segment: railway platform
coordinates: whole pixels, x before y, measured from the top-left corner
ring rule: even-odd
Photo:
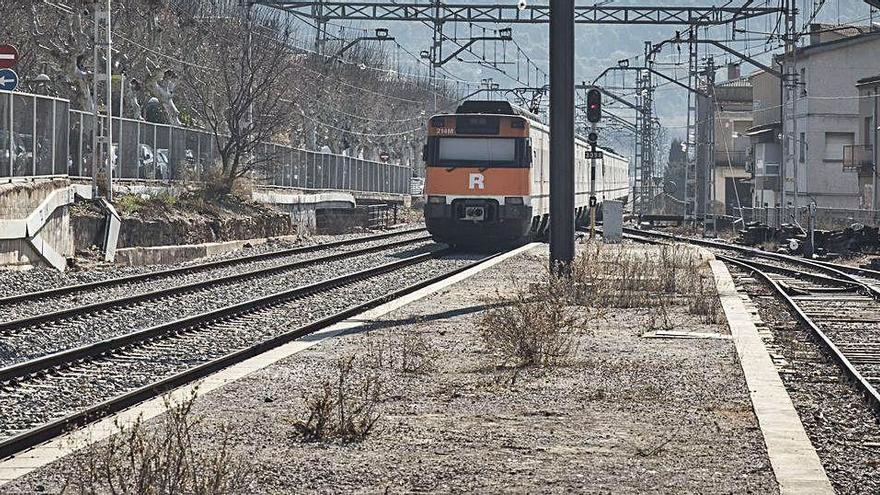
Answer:
[[[547,246],[532,244],[222,371],[173,393],[170,400],[185,400],[197,389],[192,412],[204,421],[197,442],[208,449],[216,447],[221,429],[229,434],[231,454],[248,465],[248,492],[387,492],[772,493],[834,493],[754,324],[755,316],[738,292],[726,267],[704,251],[686,249],[671,253],[658,246],[627,244],[601,249],[579,244],[584,261],[603,259],[606,267],[593,272],[586,262],[575,274],[607,289],[598,299],[582,294],[558,294],[546,277]],[[156,398],[98,422],[85,430],[34,449],[0,465],[1,475],[22,474],[1,488],[6,493],[53,492],[96,454],[91,446],[64,457],[76,443],[106,439],[120,423],[161,421],[164,399]],[[323,385],[332,388],[344,378],[355,384],[350,400],[366,408],[375,424],[362,439],[306,441],[305,435]],[[567,328],[571,331],[538,335],[556,346],[536,365],[522,363],[522,354],[505,352],[512,344],[527,345],[504,332],[521,321]],[[653,270],[645,276],[646,265],[676,266],[678,271]],[[647,288],[665,286],[661,303]],[[562,301],[558,314],[545,309]]]

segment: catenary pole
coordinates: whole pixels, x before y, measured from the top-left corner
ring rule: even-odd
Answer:
[[[550,259],[551,269],[565,274],[569,273],[575,250],[574,237],[575,230],[574,219],[574,105],[574,0],[551,0],[550,5],[550,170]]]

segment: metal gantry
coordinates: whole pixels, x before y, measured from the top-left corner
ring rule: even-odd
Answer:
[[[660,6],[613,6],[601,4],[576,6],[574,0],[551,0],[550,5],[534,5],[512,2],[489,5],[476,5],[435,0],[425,3],[388,1],[362,2],[318,0],[313,1],[255,0],[258,4],[281,9],[314,21],[321,37],[321,27],[332,21],[400,21],[421,22],[434,28],[430,55],[432,71],[444,62],[442,51],[444,23],[550,24],[551,80],[551,154],[563,159],[552,159],[551,190],[556,192],[551,200],[551,214],[556,211],[554,229],[551,225],[551,263],[569,263],[573,254],[573,243],[569,252],[570,240],[562,240],[562,231],[568,232],[568,218],[564,218],[564,227],[560,229],[560,214],[573,209],[573,193],[562,187],[564,181],[572,181],[568,157],[569,137],[573,140],[575,104],[573,74],[574,24],[682,25],[689,28],[691,35],[691,79],[686,86],[653,69],[652,60],[660,47],[646,42],[644,67],[637,68],[636,152],[634,200],[638,211],[644,211],[655,190],[655,120],[653,113],[654,76],[695,91],[696,28],[729,24],[767,15],[785,14],[786,54],[793,54],[797,36],[794,30],[796,18],[793,0],[787,0],[777,7],[755,7],[750,0],[741,6],[707,7]],[[704,184],[705,189],[711,190],[711,184]],[[558,197],[561,191],[567,198]],[[691,144],[690,132],[687,141]]]
[[[435,2],[428,3],[406,2],[374,2],[258,0],[254,3],[282,9],[321,22],[338,20],[448,22],[478,22],[512,24],[522,23],[529,24],[550,23],[552,5],[527,5],[522,9],[514,1],[489,5]],[[780,9],[772,7],[733,6],[719,7],[712,6],[700,7],[659,6],[655,7],[598,5],[574,6],[574,22],[578,24],[633,24],[707,26],[726,24],[752,18],[778,13]]]

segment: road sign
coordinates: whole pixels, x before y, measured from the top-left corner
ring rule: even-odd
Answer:
[[[603,159],[603,153],[604,152],[596,150],[598,151],[585,151],[585,159]]]
[[[386,163],[389,161],[390,157],[389,153],[384,151],[380,153],[379,157],[382,162]]]
[[[13,91],[17,87],[18,81],[18,76],[14,70],[8,69],[2,69],[0,72],[0,90],[9,91]]]
[[[19,53],[16,47],[12,45],[6,44],[4,45],[0,45],[0,69],[9,69],[15,66],[19,59]]]

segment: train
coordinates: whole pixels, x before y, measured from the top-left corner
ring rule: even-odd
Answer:
[[[459,247],[483,248],[514,244],[546,236],[549,229],[549,169],[549,128],[541,123],[536,116],[505,101],[468,100],[462,103],[454,113],[438,114],[428,119],[427,142],[422,150],[425,164],[424,215],[427,228],[435,241]],[[598,206],[605,200],[628,201],[630,187],[628,159],[608,150],[603,150],[603,158],[596,163],[596,195]],[[590,183],[590,161],[585,156],[590,147],[585,138],[576,135],[575,152],[575,216],[580,224],[589,218]]]

